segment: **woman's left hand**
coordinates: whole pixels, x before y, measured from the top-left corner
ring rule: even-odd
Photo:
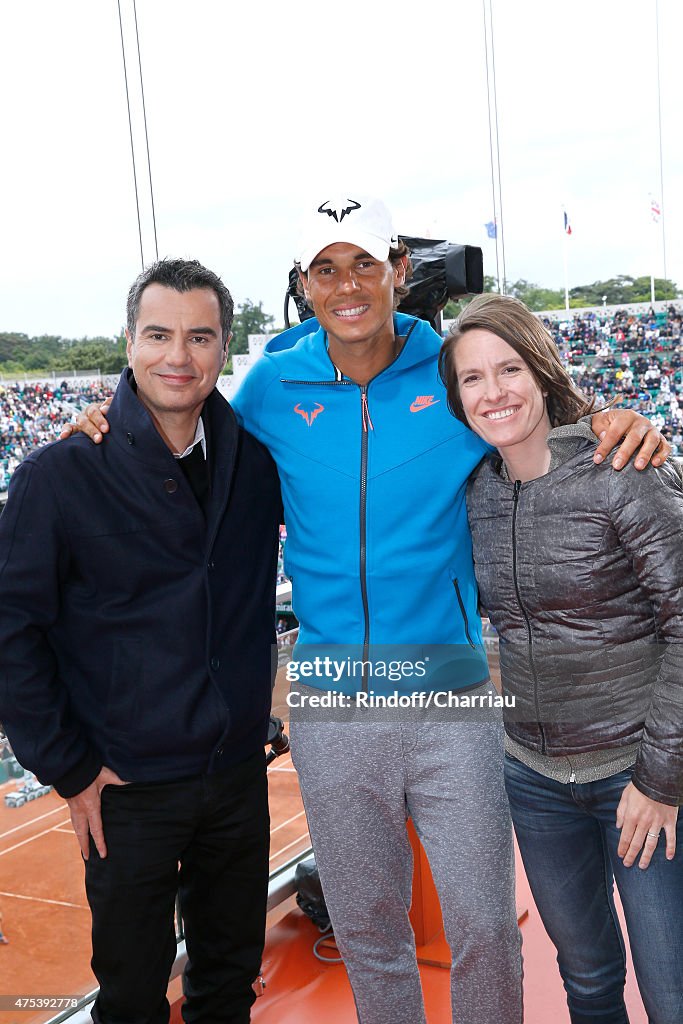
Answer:
[[[625,788],[618,806],[616,816],[616,826],[622,831],[617,853],[623,859],[624,867],[630,867],[635,861],[639,850],[643,850],[639,863],[640,869],[646,869],[657,846],[661,829],[664,829],[666,837],[666,857],[670,860],[674,858],[676,847],[676,828],[678,808],[653,800],[642,793],[630,782]]]
[[[636,469],[644,469],[651,460],[653,466],[660,466],[671,453],[671,447],[650,420],[630,409],[611,409],[593,414],[591,421],[591,429],[602,440],[596,450],[594,460],[597,464],[602,461],[623,437],[623,441],[612,462],[613,469],[621,469],[639,448],[635,464]]]

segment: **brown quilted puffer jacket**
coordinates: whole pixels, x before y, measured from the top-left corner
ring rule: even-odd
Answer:
[[[641,742],[632,782],[648,797],[674,806],[683,803],[683,488],[677,471],[670,466],[638,472],[630,464],[619,472],[593,462],[594,444],[586,441],[577,453],[543,477],[523,483],[505,480],[499,471],[500,460],[485,459],[468,486],[467,501],[481,601],[500,637],[501,673],[506,694],[515,695],[516,708],[506,713],[506,730],[520,744],[548,755],[569,755]]]

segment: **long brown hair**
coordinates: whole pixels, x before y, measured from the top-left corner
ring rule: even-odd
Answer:
[[[591,399],[582,393],[562,363],[554,341],[539,319],[518,299],[493,293],[479,295],[470,302],[453,325],[449,336],[444,340],[439,357],[439,373],[446,387],[449,409],[460,420],[467,423],[459,392],[455,367],[455,350],[458,340],[470,330],[480,329],[489,331],[509,344],[528,366],[537,384],[546,395],[546,405],[552,427],[576,422],[594,410],[595,398]]]

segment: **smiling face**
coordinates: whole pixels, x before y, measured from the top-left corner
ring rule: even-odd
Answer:
[[[171,418],[197,418],[204,402],[213,389],[227,358],[227,346],[223,345],[219,300],[211,288],[197,288],[183,293],[154,282],[146,287],[141,296],[134,337],[126,330],[128,362],[133,371],[140,399],[161,426]]]
[[[356,245],[340,242],[329,245],[317,255],[301,278],[306,297],[332,345],[347,346],[360,345],[386,337],[393,339],[394,288],[405,281],[405,261],[379,261]]]
[[[543,392],[525,361],[509,344],[492,332],[484,329],[475,328],[464,332],[455,344],[453,352],[459,397],[470,427],[486,441],[497,448],[503,457],[532,446],[544,445],[551,426]]]

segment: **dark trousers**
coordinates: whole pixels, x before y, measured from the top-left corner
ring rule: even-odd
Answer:
[[[190,1024],[247,1024],[254,995],[251,984],[259,973],[264,940],[268,874],[269,826],[264,752],[260,753],[226,772],[173,783],[108,786],[102,791],[102,810],[107,856],[101,859],[92,843],[86,867],[86,891],[92,914],[93,970],[101,989],[92,1014],[97,1024],[166,1024],[170,1015],[166,992],[176,949],[173,906],[178,893],[184,923],[188,960],[185,972],[183,1018]]]

